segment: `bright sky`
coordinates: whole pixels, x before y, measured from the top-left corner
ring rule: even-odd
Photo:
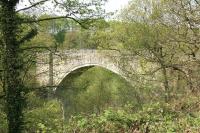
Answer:
[[[108,1],[105,6],[106,13],[107,12],[114,12],[118,11],[127,5],[129,4],[127,3],[131,0],[108,0]],[[24,2],[18,5],[18,9],[20,9],[26,7],[25,5],[29,5],[27,3],[27,1],[22,1]]]
[[[106,2],[106,7],[105,8],[107,12],[116,12],[114,11],[119,10],[125,6],[129,4],[127,3],[131,0],[108,0],[107,4]]]

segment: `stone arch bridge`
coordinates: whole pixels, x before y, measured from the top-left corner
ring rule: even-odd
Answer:
[[[41,53],[37,55],[37,65],[36,69],[37,79],[42,86],[58,86],[66,76],[77,69],[92,66],[99,66],[103,68],[107,69],[125,78],[126,78],[126,74],[124,72],[121,68],[123,67],[123,69],[126,68],[119,63],[124,60],[124,56],[122,56],[119,52],[111,50],[94,50],[84,49],[82,50],[68,50],[57,52],[53,54],[49,52],[47,53]],[[125,66],[132,66],[129,68],[133,68],[136,69],[139,67],[138,64],[138,60],[136,59],[132,60],[131,58],[131,63],[129,60],[129,63],[126,62]]]

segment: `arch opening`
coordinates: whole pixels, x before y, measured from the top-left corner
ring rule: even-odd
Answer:
[[[132,85],[127,85],[128,83],[125,79],[118,74],[115,73],[105,68],[97,66],[91,66],[79,67],[79,68],[72,71],[66,76],[60,84],[57,90],[56,91],[56,97],[61,100],[65,109],[65,116],[67,120],[74,113],[74,112],[78,114],[78,113],[85,112],[89,111],[89,113],[100,112],[105,106],[110,105],[114,106],[114,104],[111,104],[113,101],[117,103],[117,100],[121,102],[122,99],[120,94],[123,94],[126,87],[127,93],[131,92],[129,91]],[[96,72],[100,72],[98,74],[94,73]],[[124,103],[127,101],[123,99]],[[133,100],[135,98],[131,96]],[[117,94],[114,93],[117,92]],[[117,95],[119,96],[114,96]],[[114,99],[112,98],[115,97]],[[95,100],[98,99],[97,101]]]

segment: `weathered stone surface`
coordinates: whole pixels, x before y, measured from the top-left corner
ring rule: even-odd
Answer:
[[[64,78],[71,72],[77,69],[88,66],[98,66],[102,67],[122,76],[123,77],[125,77],[122,71],[119,66],[120,55],[118,52],[110,50],[89,50],[85,49],[87,50],[68,50],[60,52],[55,53],[53,56],[53,77],[54,83],[52,83],[56,86],[59,85]],[[37,68],[36,70],[37,74],[37,78],[40,84],[40,85],[47,86],[49,83],[49,53],[41,53],[43,54],[38,54],[37,59]]]

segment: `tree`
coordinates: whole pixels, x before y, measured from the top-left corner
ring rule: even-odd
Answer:
[[[199,88],[199,78],[197,72],[198,74],[199,68],[199,61],[198,57],[199,51],[200,39],[199,41],[200,35],[200,27],[199,29],[200,22],[199,15],[200,11],[199,10],[200,8],[199,1],[195,0],[180,0],[176,1],[171,0],[163,2],[163,7],[167,9],[165,11],[161,10],[163,15],[158,18],[159,23],[166,27],[170,28],[174,28],[173,29],[168,38],[169,42],[170,43],[176,46],[176,50],[178,51],[180,58],[182,55],[182,60],[179,60],[178,65],[179,63],[179,68],[185,73],[184,76],[187,77],[188,87],[193,92],[198,90]]]
[[[3,75],[5,83],[4,86],[5,91],[6,109],[7,116],[8,122],[8,133],[18,133],[22,132],[23,126],[24,125],[23,120],[23,110],[25,106],[25,97],[26,87],[23,81],[22,74],[24,67],[23,53],[25,49],[20,49],[23,45],[37,34],[37,26],[34,24],[43,21],[48,21],[48,20],[64,18],[71,19],[83,26],[102,16],[102,11],[101,7],[104,1],[88,1],[90,2],[72,1],[68,0],[64,1],[53,0],[54,8],[59,11],[63,11],[64,16],[58,16],[42,18],[41,19],[32,14],[24,15],[19,14],[22,12],[27,13],[24,11],[29,11],[33,9],[42,9],[46,2],[48,2],[51,0],[42,0],[37,2],[29,1],[28,6],[21,9],[17,10],[17,5],[23,1],[17,0],[0,0],[0,28],[2,32],[2,41],[1,45],[3,58],[3,71],[4,75]],[[29,31],[24,31],[22,27],[25,25],[28,26]]]
[[[158,81],[162,81],[164,89],[166,93],[166,99],[170,100],[170,95],[174,95],[171,90],[179,89],[182,88],[182,90],[198,90],[199,83],[197,78],[199,74],[197,74],[199,70],[198,64],[199,44],[199,18],[197,14],[199,14],[199,1],[184,0],[180,0],[176,1],[172,0],[164,1],[157,1],[147,0],[141,1],[137,0],[130,2],[129,6],[123,10],[120,17],[122,21],[127,25],[126,32],[127,39],[124,44],[125,48],[135,55],[140,57],[147,63],[145,64],[151,63],[156,65],[156,67],[152,67],[151,70],[146,71],[143,75],[156,75]]]

